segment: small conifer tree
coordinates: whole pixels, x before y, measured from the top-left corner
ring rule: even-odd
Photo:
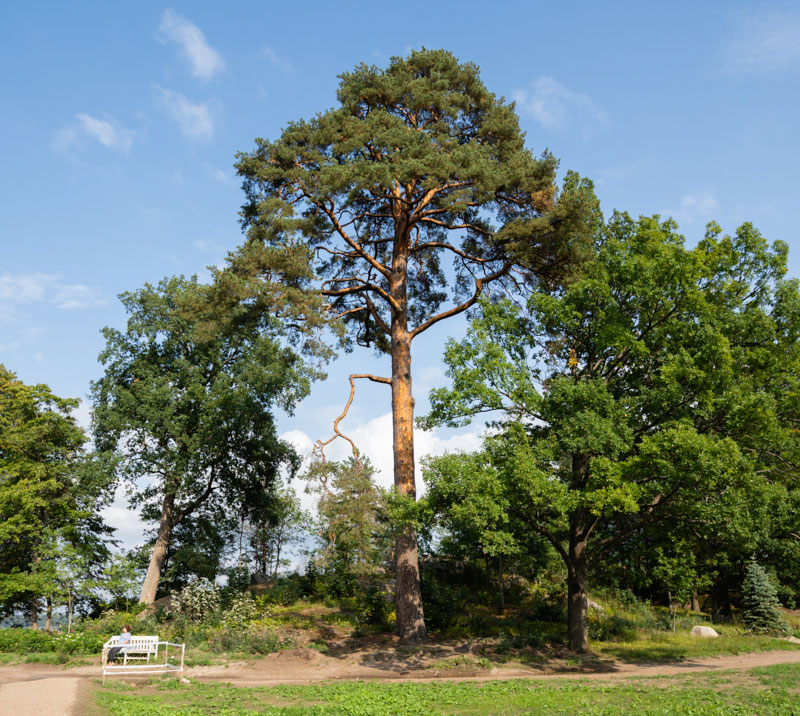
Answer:
[[[786,633],[787,626],[778,609],[780,605],[775,588],[770,581],[764,568],[753,559],[748,565],[745,571],[745,576],[742,586],[742,618],[744,622],[751,631],[767,633]]]

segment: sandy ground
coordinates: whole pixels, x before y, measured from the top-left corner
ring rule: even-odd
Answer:
[[[480,681],[517,678],[532,679],[564,678],[571,679],[610,679],[729,670],[747,670],[755,667],[786,663],[800,663],[800,651],[775,651],[687,660],[682,662],[635,664],[600,659],[575,666],[568,657],[551,659],[533,667],[513,665],[483,669],[469,663],[455,668],[439,668],[449,659],[470,654],[470,649],[457,647],[450,650],[439,646],[420,650],[395,647],[326,654],[305,647],[270,655],[253,662],[231,662],[226,665],[193,667],[187,670],[185,677],[192,681],[227,683],[239,686],[268,686],[280,684],[308,684],[329,680],[356,679],[376,681],[428,681],[445,680]],[[100,675],[99,664],[70,668],[38,664],[0,665],[0,716],[82,716],[87,695]],[[132,677],[114,677],[130,682]]]
[[[0,686],[0,716],[77,716],[78,693],[84,679],[80,677],[70,676],[43,678],[33,681],[21,681],[6,683]]]

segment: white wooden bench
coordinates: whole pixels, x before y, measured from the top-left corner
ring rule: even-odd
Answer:
[[[126,675],[131,676],[157,674],[174,673],[180,682],[184,669],[185,645],[158,640],[158,637],[142,637],[132,636],[131,643],[137,640],[149,640],[140,644],[138,648],[131,647],[122,663],[107,663],[108,650],[114,646],[118,645],[118,637],[114,637],[104,644],[102,656],[102,683],[105,684],[106,676],[115,675]],[[141,664],[128,664],[130,659],[145,659],[147,663]],[[162,646],[163,662],[156,658],[150,663],[150,656],[157,657],[159,650]],[[131,651],[139,656],[130,656]],[[180,661],[176,663],[179,655]]]
[[[151,657],[157,657],[158,653],[159,637],[156,635],[131,635],[131,639],[125,646],[124,650],[118,655],[123,657],[123,664],[127,665],[128,661],[137,660],[142,660],[149,663]],[[108,653],[111,648],[119,646],[119,634],[110,638],[103,646],[103,665],[107,662]]]

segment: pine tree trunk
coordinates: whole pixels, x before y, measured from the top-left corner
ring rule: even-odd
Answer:
[[[571,527],[569,551],[570,564],[568,566],[568,638],[569,648],[574,651],[583,652],[588,651],[588,622],[587,618],[588,608],[587,577],[586,540],[577,538],[575,534],[581,534],[574,523]]]
[[[170,540],[173,527],[175,493],[168,493],[165,497],[156,541],[151,556],[139,599],[139,603],[150,605],[154,603],[161,574]]]
[[[394,483],[401,494],[416,498],[413,432],[414,402],[412,393],[410,340],[406,326],[406,318],[404,310],[402,315],[395,315],[392,324],[392,406],[394,465]],[[396,543],[396,632],[403,640],[418,641],[425,638],[426,634],[422,605],[416,531],[411,527],[404,527],[399,532]],[[402,298],[405,307],[405,289],[403,285]]]
[[[45,627],[45,631],[51,631],[52,625],[52,600],[50,596],[46,596],[46,604]]]
[[[74,609],[73,604],[73,599],[71,589],[68,592],[68,615],[67,634],[71,633],[72,622],[73,620],[73,613]]]

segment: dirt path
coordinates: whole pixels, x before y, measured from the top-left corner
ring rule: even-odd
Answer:
[[[599,680],[731,670],[747,670],[757,667],[788,663],[800,663],[800,650],[763,652],[686,660],[682,662],[632,664],[609,660],[599,660],[577,667],[564,660],[550,660],[534,667],[515,665],[482,669],[476,665],[460,666],[456,668],[437,668],[437,662],[413,653],[370,651],[333,655],[323,654],[311,649],[296,649],[271,655],[253,662],[233,662],[226,665],[193,667],[187,670],[186,677],[193,681],[212,683],[230,683],[237,686],[271,686],[281,684],[310,684],[334,680],[406,681],[427,682],[446,680],[483,681],[502,679],[550,679],[554,678]],[[87,695],[91,679],[99,679],[99,665],[70,668],[38,664],[0,665],[0,716],[81,716],[81,690]]]
[[[408,662],[395,659],[377,660],[371,664],[358,659],[339,659],[299,649],[292,652],[269,656],[254,663],[237,662],[222,666],[195,667],[186,672],[187,679],[205,682],[225,682],[240,686],[270,686],[282,684],[311,684],[329,680],[413,681],[426,682],[443,680],[478,681],[521,678],[526,679],[566,678],[571,679],[608,679],[644,676],[659,676],[698,672],[729,670],[747,670],[756,667],[787,663],[800,663],[800,651],[775,651],[648,664],[633,664],[607,660],[581,666],[573,666],[567,663],[549,662],[537,667],[525,667],[517,665],[481,669],[476,666],[439,669],[433,667],[414,668]]]
[[[78,700],[79,689],[83,681],[81,677],[70,676],[39,679],[35,681],[22,681],[7,683],[0,686],[0,716],[78,716],[73,713]]]

